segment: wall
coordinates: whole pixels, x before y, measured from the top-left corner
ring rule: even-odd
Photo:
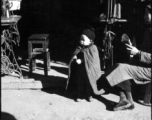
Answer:
[[[21,5],[21,9],[20,11],[16,11],[14,12],[22,16],[21,20],[19,22],[19,29],[21,37],[21,42],[20,44],[22,49],[27,49],[27,39],[31,34],[38,33],[49,33],[50,35],[50,47],[51,55],[52,59],[57,60],[69,61],[70,57],[70,56],[77,40],[79,40],[80,33],[86,24],[89,24],[96,27],[97,31],[96,30],[97,35],[96,39],[98,44],[102,43],[102,36],[105,25],[101,25],[97,24],[92,20],[97,20],[99,16],[102,12],[106,12],[104,7],[107,7],[104,4],[100,5],[100,0],[22,0]],[[123,12],[123,16],[127,18],[133,18],[133,19],[129,20],[131,21],[128,26],[133,26],[131,27],[126,27],[125,25],[125,29],[131,32],[132,35],[132,29],[137,28],[132,24],[136,22],[133,16],[132,11],[133,13],[132,9],[130,11],[129,9],[134,7],[134,2],[123,2],[125,0],[120,0],[124,3]],[[98,31],[98,28],[102,29]],[[130,7],[125,7],[125,6],[129,6]],[[68,59],[68,60],[64,60],[64,59]]]
[[[87,24],[92,18],[98,14],[99,14],[100,4],[97,4],[101,1],[91,2],[94,0],[41,0],[22,0],[21,5],[21,10],[19,11],[15,11],[15,13],[21,15],[22,17],[18,24],[19,29],[21,37],[21,42],[20,44],[22,49],[27,49],[27,39],[31,34],[38,33],[49,33],[51,37],[50,38],[50,46],[52,58],[55,59],[68,58],[71,53],[73,46],[74,45],[76,40],[79,39],[79,35],[84,23]]]

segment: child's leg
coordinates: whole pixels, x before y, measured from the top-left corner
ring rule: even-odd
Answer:
[[[93,94],[93,91],[90,84],[88,79],[86,79],[86,85],[85,83],[86,89],[86,100],[90,102],[93,101],[93,96],[92,98]]]
[[[85,89],[84,84],[85,86],[84,80],[82,76],[78,76],[77,79],[77,98],[84,99],[85,91]]]
[[[88,97],[92,97],[93,95],[93,93],[91,87],[87,87],[86,90],[86,95],[87,99]]]

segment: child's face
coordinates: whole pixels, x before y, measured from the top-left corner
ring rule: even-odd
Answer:
[[[145,21],[146,24],[151,24],[151,14],[149,10],[147,9],[146,8],[144,17]]]
[[[82,34],[80,38],[80,44],[84,46],[87,46],[91,44],[91,41],[86,35]]]

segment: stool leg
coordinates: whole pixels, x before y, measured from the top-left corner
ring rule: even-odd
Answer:
[[[47,65],[47,53],[45,51],[44,56],[44,72],[45,76],[48,76]]]
[[[29,71],[31,76],[32,72],[33,71],[36,69],[36,60],[33,58],[32,57],[29,61]]]
[[[29,70],[30,76],[32,73],[32,71],[36,69],[36,61],[33,57],[32,52],[32,44],[29,40],[28,45],[28,51],[29,65]]]
[[[150,104],[151,100],[151,83],[149,83],[146,85],[146,89],[144,99],[144,103],[146,104]]]
[[[48,50],[47,55],[47,70],[50,71],[50,52]]]
[[[29,65],[29,72],[31,76],[32,73],[32,46],[31,42],[28,42],[28,53]]]
[[[29,61],[29,72],[31,77],[32,71],[32,67],[33,69],[32,62],[32,57]]]
[[[36,59],[32,57],[32,70],[33,72],[36,68]]]

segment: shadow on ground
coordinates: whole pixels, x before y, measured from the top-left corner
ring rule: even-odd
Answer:
[[[69,99],[72,99],[74,102],[75,96],[74,97],[75,93],[71,92],[67,92],[64,88],[44,88],[41,90],[50,94],[56,94],[60,96],[65,97]],[[94,94],[93,98],[99,101],[104,104],[105,104],[107,110],[109,111],[113,111],[113,108],[117,103],[111,100],[105,99],[107,98],[102,97],[102,95],[97,96],[95,95]],[[106,93],[104,94],[108,94],[110,93]]]
[[[23,77],[26,79],[34,79],[34,81],[41,81],[42,85],[42,88],[52,88],[57,87],[64,88],[66,84],[68,71],[67,67],[65,67],[61,65],[54,63],[53,64],[55,65],[50,65],[50,69],[51,68],[49,72],[48,70],[48,76],[45,76],[44,73],[44,64],[40,63],[37,63],[36,66],[36,70],[32,72],[31,76],[29,73],[28,62],[24,60],[25,61],[20,61],[20,67],[21,65],[25,67],[21,67],[22,70]]]
[[[41,81],[42,85],[43,86],[42,91],[46,92],[50,94],[56,94],[70,99],[74,99],[74,94],[76,93],[68,92],[67,92],[65,88],[66,86],[66,84],[67,78],[66,78],[59,76],[53,76],[51,75],[47,76],[47,77],[41,74],[36,73],[32,73],[31,79],[32,78],[36,79],[34,80],[37,81],[35,80]],[[107,110],[112,111],[113,111],[113,107],[118,103],[111,101],[113,100],[109,100],[105,98],[101,96],[95,96],[93,97],[102,103],[105,104]],[[133,97],[135,102],[139,103],[138,100],[143,100],[143,95],[144,97],[143,93],[141,94],[138,93],[140,92],[136,91],[140,89],[135,89],[135,85],[133,85],[132,94],[133,92]],[[68,69],[64,67],[56,66],[51,66],[51,69],[54,70],[59,73],[68,75]],[[119,94],[115,91],[111,89],[111,90],[104,94],[108,94],[111,93],[119,96]],[[38,63],[37,65],[38,69],[43,71],[43,64]],[[27,76],[29,77],[28,69],[27,71],[23,71],[23,76]],[[141,86],[136,86],[136,88],[141,88]]]
[[[66,80],[68,79],[62,77],[56,76],[48,76],[50,75],[46,76],[36,73],[32,73],[32,76],[29,77],[29,73],[25,71],[23,71],[23,76],[25,76],[25,78],[31,78],[35,80],[36,81],[41,81],[42,85],[42,88],[53,88],[51,87],[55,88],[53,87],[59,87],[64,88],[66,84]]]
[[[10,114],[5,112],[1,112],[1,120],[17,120],[14,116]]]
[[[105,104],[106,108],[106,110],[111,111],[113,111],[113,108],[117,103],[113,101],[107,99],[101,96],[96,96],[94,97],[102,103]]]

